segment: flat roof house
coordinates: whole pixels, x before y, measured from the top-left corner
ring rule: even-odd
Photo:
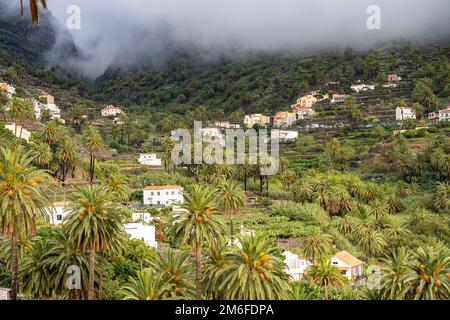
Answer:
[[[286,267],[285,272],[289,275],[291,276],[292,280],[298,281],[298,280],[302,279],[305,272],[308,267],[312,266],[312,263],[308,260],[304,258],[302,258],[298,255],[288,251],[285,251],[283,254]]]
[[[428,116],[430,123],[435,125],[443,121],[450,121],[450,106],[445,109],[434,112],[429,113]]]
[[[182,193],[183,187],[176,185],[168,185],[166,186],[148,186],[144,188],[143,193],[143,201],[144,205],[164,206],[175,205],[183,202],[183,198]]]
[[[12,86],[7,83],[0,83],[0,90],[6,91],[10,99],[16,92],[16,89]]]
[[[274,127],[289,127],[293,125],[296,121],[298,116],[294,113],[288,112],[277,112],[274,117],[273,123]]]
[[[348,95],[342,94],[333,94],[332,96],[331,103],[341,103],[345,102],[346,98],[347,100]]]
[[[14,123],[10,124],[12,125],[5,125],[5,128],[12,132],[17,138],[21,138],[27,140],[25,141],[29,142],[31,137],[31,132],[23,128],[19,125],[17,125]]]
[[[157,249],[157,244],[155,236],[156,232],[156,230],[155,226],[147,226],[142,223],[129,223],[127,224],[123,224],[124,229],[126,233],[130,236],[130,239],[139,240],[144,241],[142,242],[146,243],[149,247]]]
[[[143,165],[152,166],[161,166],[161,159],[158,159],[156,154],[143,154],[141,153],[139,157],[138,162]]]
[[[253,114],[249,115],[245,115],[244,120],[244,124],[247,128],[251,128],[256,124],[260,125],[261,126],[265,126],[270,124],[270,118],[271,117],[260,114]]]
[[[56,225],[61,224],[68,214],[67,209],[67,207],[69,203],[65,201],[60,201],[62,202],[57,202],[53,203],[53,208],[50,208],[46,209],[47,213],[48,214],[50,219],[50,223]]]
[[[396,110],[396,120],[398,121],[402,121],[406,119],[416,119],[416,115],[414,109],[411,107],[405,106],[403,107],[397,107]]]

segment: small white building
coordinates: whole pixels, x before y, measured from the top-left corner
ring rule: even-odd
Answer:
[[[302,120],[313,116],[316,114],[315,110],[310,107],[303,107],[299,108],[294,108],[293,110],[295,114],[296,112],[297,118],[298,120]]]
[[[148,186],[144,188],[143,193],[143,201],[144,205],[165,206],[174,205],[177,203],[183,203],[183,197],[182,192],[183,188],[181,186],[173,185],[172,186],[168,185],[169,186]]]
[[[147,223],[147,224],[153,221],[153,218],[150,213],[146,212],[133,212],[132,215],[132,221],[135,222],[140,222]]]
[[[293,125],[297,121],[297,117],[296,113],[290,112],[277,112],[274,117],[273,120],[273,126],[278,128],[281,127],[289,127]]]
[[[109,105],[107,106],[101,110],[101,113],[102,117],[105,117],[116,116],[123,112],[122,111],[121,109],[112,105]]]
[[[331,264],[341,270],[342,274],[346,276],[349,280],[353,280],[359,278],[363,276],[363,262],[358,259],[348,252],[346,251],[340,251],[333,256],[330,260]]]
[[[216,121],[214,125],[215,125],[216,128],[225,129],[240,129],[241,125],[238,123],[231,123],[227,121]]]
[[[19,138],[25,139],[28,143],[29,142],[31,137],[31,132],[23,128],[19,125],[17,125],[14,123],[10,124],[12,125],[5,125],[5,128],[12,132],[12,134]]]
[[[428,116],[430,123],[435,125],[443,121],[450,121],[450,107],[448,107],[448,108],[434,112],[429,113]]]
[[[37,120],[41,120],[42,113],[44,110],[48,110],[50,115],[50,118],[53,119],[62,120],[61,117],[61,111],[57,105],[53,103],[42,103],[38,101],[33,99],[32,101],[34,106],[35,116]],[[50,100],[53,101],[55,100]]]
[[[311,266],[312,264],[309,260],[302,258],[298,255],[292,253],[286,250],[283,254],[285,258],[284,261],[287,267],[285,270],[286,273],[291,276],[292,280],[298,281],[298,280],[302,279],[305,272],[307,268]]]
[[[244,124],[247,128],[251,128],[255,125],[266,126],[270,124],[270,118],[271,117],[260,114],[253,114],[249,115],[245,115],[244,120]]]
[[[61,224],[68,214],[67,208],[68,204],[68,202],[57,202],[53,203],[53,207],[46,210],[49,217],[49,220],[51,224],[57,225]]]
[[[6,92],[9,98],[13,98],[11,97],[16,93],[16,89],[12,86],[7,83],[0,83],[0,90],[2,90]]]
[[[359,92],[370,91],[375,90],[375,85],[368,85],[363,83],[359,83],[351,86],[351,89],[356,92],[359,93]]]
[[[158,159],[156,155],[157,154],[140,154],[138,161],[140,164],[150,166],[161,166],[161,159]]]
[[[407,106],[403,107],[397,107],[396,110],[396,120],[398,121],[402,121],[406,119],[416,119],[416,115],[414,110],[412,107],[408,107]]]
[[[348,95],[342,94],[333,94],[332,96],[331,103],[341,103],[345,102],[348,97]]]
[[[147,226],[142,223],[129,223],[127,224],[123,224],[126,233],[130,235],[130,239],[139,240],[140,240],[147,244],[149,247],[157,249],[157,244],[155,234],[156,234],[156,230],[155,226]]]
[[[294,131],[276,130],[272,130],[271,133],[271,139],[276,139],[278,138],[279,140],[288,141],[297,139],[299,135],[298,132],[299,131]]]

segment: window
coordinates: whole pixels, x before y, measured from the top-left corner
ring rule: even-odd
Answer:
[[[337,265],[339,263],[335,261],[334,260],[333,265]]]
[[[157,201],[157,204],[160,205],[160,201]]]
[[[169,195],[169,193],[170,192],[166,191],[166,195]]]
[[[169,201],[166,201],[166,204],[169,204]]]
[[[173,191],[172,190],[171,195],[175,195],[175,191]]]
[[[157,192],[157,196],[160,196],[160,192]]]
[[[57,221],[62,221],[62,215],[57,215]]]
[[[155,195],[154,194],[154,192],[151,192],[151,196]]]

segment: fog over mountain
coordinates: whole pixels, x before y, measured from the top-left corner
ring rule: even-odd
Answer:
[[[257,51],[270,52],[287,52],[332,47],[342,47],[368,48],[379,42],[401,37],[413,40],[450,37],[450,20],[448,16],[450,9],[450,1],[446,0],[313,0],[125,0],[47,0],[49,9],[64,28],[69,15],[66,11],[70,5],[78,5],[81,10],[81,30],[70,30],[76,44],[89,58],[81,61],[64,61],[64,63],[75,67],[89,77],[95,77],[103,73],[109,65],[134,64],[144,57],[152,59],[155,63],[163,61],[164,57],[176,49],[194,49],[206,59],[213,59],[224,53],[235,54],[244,54]],[[381,10],[381,30],[368,30],[366,23],[369,15],[366,11],[370,5],[378,5]],[[9,2],[16,6],[12,0],[0,0]]]

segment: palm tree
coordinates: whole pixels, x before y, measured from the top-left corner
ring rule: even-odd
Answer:
[[[225,232],[224,224],[214,215],[217,211],[215,204],[217,194],[204,186],[194,184],[184,190],[183,193],[184,202],[179,204],[181,208],[188,211],[179,217],[174,217],[173,221],[174,225],[168,232],[168,236],[170,236],[178,243],[190,243],[194,251],[196,270],[196,298],[201,300],[202,290],[202,246],[205,241],[211,242],[211,239],[221,238]]]
[[[217,190],[218,192],[218,202],[219,208],[223,211],[225,215],[229,216],[230,220],[230,236],[233,244],[234,242],[234,225],[233,216],[239,214],[240,209],[245,203],[245,196],[241,188],[237,183],[232,180],[224,180],[219,186]]]
[[[97,130],[92,127],[88,127],[84,135],[83,136],[83,144],[85,148],[89,151],[90,157],[90,183],[92,184],[94,178],[95,168],[95,153],[103,149],[104,144],[103,140],[100,134]]]
[[[244,183],[244,191],[247,191],[247,181],[251,174],[251,165],[249,165],[247,161],[244,162],[246,163],[237,165],[237,168],[236,173],[240,180],[241,180],[241,178]]]
[[[382,298],[392,300],[403,299],[405,292],[405,285],[404,278],[408,271],[408,265],[411,263],[412,257],[407,248],[400,247],[396,250],[391,250],[381,259],[382,265],[382,275],[380,293]]]
[[[152,270],[146,269],[147,270],[137,271],[137,278],[130,277],[128,284],[122,287],[122,292],[124,296],[124,300],[159,300],[161,295],[160,281],[158,277],[156,276]]]
[[[45,262],[45,256],[51,248],[51,245],[47,239],[36,236],[30,242],[30,246],[23,254],[21,265],[21,272],[24,286],[22,290],[35,298],[40,298],[51,297],[53,289],[51,285],[51,278],[49,270]]]
[[[33,25],[38,24],[39,20],[39,10],[38,8],[39,4],[44,8],[42,9],[47,9],[46,0],[30,0],[29,2],[30,8],[30,12],[32,20],[32,23]],[[21,14],[23,17],[24,13],[23,4],[23,0],[20,0],[20,4]]]
[[[436,185],[435,190],[435,194],[436,206],[437,208],[445,210],[450,208],[450,183],[446,182],[438,182]]]
[[[425,250],[424,248],[419,248],[415,257],[417,261],[408,266],[410,272],[405,276],[404,281],[408,288],[407,297],[410,297],[415,300],[450,300],[450,256],[444,251],[435,252],[433,249],[429,248]]]
[[[129,189],[124,176],[123,175],[112,173],[114,174],[109,175],[109,176],[105,182],[105,187],[108,193],[112,195],[114,200],[116,200],[120,202],[127,202],[129,199],[130,193],[130,189]]]
[[[81,275],[81,289],[71,290],[70,289],[69,294],[78,299],[82,298],[88,288],[89,268],[88,256],[83,252],[79,252],[75,242],[70,238],[65,224],[64,224],[63,228],[54,228],[50,229],[50,234],[45,241],[49,243],[51,249],[47,253],[44,257],[46,267],[48,268],[51,281],[50,285],[57,293],[66,291],[67,289],[66,283],[69,275],[67,272],[70,266],[77,265],[80,269]]]
[[[94,297],[95,256],[97,251],[104,249],[112,249],[120,246],[125,236],[121,222],[122,218],[120,214],[112,205],[110,201],[110,196],[103,186],[88,186],[78,187],[71,198],[71,202],[69,206],[69,214],[67,217],[66,226],[69,237],[73,240],[79,250],[89,252],[89,272],[88,299],[93,301]]]
[[[48,168],[49,165],[52,160],[53,155],[51,149],[49,145],[41,142],[38,142],[30,144],[30,150],[34,157],[33,159],[33,163],[37,166],[41,168]]]
[[[162,143],[162,150],[165,154],[165,159],[164,157],[165,164],[165,168],[169,174],[170,169],[170,165],[171,153],[175,145],[175,141],[170,137],[168,137],[164,139]]]
[[[74,143],[69,139],[65,139],[57,146],[55,154],[55,158],[60,164],[61,171],[62,177],[62,182],[65,182],[66,176],[70,169],[72,169],[75,165],[76,159],[77,157]]]
[[[51,145],[56,145],[60,143],[67,135],[65,133],[64,129],[61,125],[61,123],[56,120],[52,120],[52,121],[47,122],[40,132],[39,137],[44,143]]]
[[[217,272],[217,277],[221,279],[218,290],[224,293],[224,298],[230,300],[261,300],[288,299],[291,295],[291,289],[288,275],[284,272],[285,266],[284,261],[280,249],[274,245],[273,241],[262,235],[244,237],[239,239],[240,245],[236,246],[229,252],[225,256],[225,263],[222,269]]]
[[[379,218],[384,216],[388,214],[389,212],[387,205],[383,202],[377,199],[370,203],[370,206],[368,211],[369,215],[373,216],[375,219],[375,221],[378,221]]]
[[[38,216],[45,217],[46,213],[45,209],[51,206],[49,199],[43,191],[48,176],[45,172],[32,166],[32,162],[33,158],[30,152],[25,152],[20,148],[15,151],[0,148],[0,227],[4,236],[11,236],[12,282],[11,299],[17,299],[18,285],[18,271],[19,263],[18,244],[19,234],[28,235],[35,232],[36,228],[35,221]]]
[[[343,286],[346,280],[346,279],[339,269],[332,265],[330,261],[326,259],[320,259],[317,263],[310,267],[310,269],[307,273],[307,277],[311,279],[315,284],[324,287],[324,299],[328,301],[328,289],[331,287],[336,287],[338,288]]]
[[[6,123],[8,114],[7,109],[10,102],[10,100],[7,93],[2,90],[0,92],[0,114],[3,118],[4,122]]]
[[[15,130],[14,135],[17,137],[22,137],[22,132],[23,124],[25,120],[34,118],[34,107],[31,101],[18,98],[13,98],[10,105],[8,113],[13,120],[15,125]],[[20,126],[20,131],[18,136],[17,132],[17,127]]]
[[[331,245],[332,239],[330,235],[317,232],[303,238],[302,238],[300,251],[302,255],[306,258],[314,262],[326,255]]]
[[[160,297],[164,299],[192,299],[195,295],[194,276],[191,265],[188,261],[188,252],[177,252],[174,250],[170,250],[163,253],[158,253],[151,265],[156,276],[158,276],[160,289]]]

